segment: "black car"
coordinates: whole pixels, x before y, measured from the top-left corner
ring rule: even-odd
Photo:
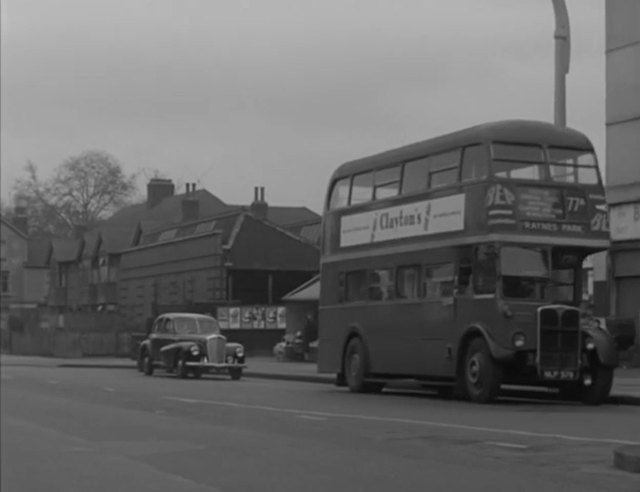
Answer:
[[[228,373],[233,380],[241,379],[243,370],[246,366],[244,347],[238,343],[228,343],[225,336],[221,334],[219,325],[216,319],[210,316],[187,313],[169,313],[157,317],[147,337],[140,345],[138,352],[138,369],[146,375],[152,375],[156,367],[164,367],[168,372],[173,373],[182,378],[186,378],[191,373],[196,379],[204,373]]]

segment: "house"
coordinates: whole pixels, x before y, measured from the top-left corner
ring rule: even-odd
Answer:
[[[57,312],[110,312],[119,314],[123,330],[141,331],[151,318],[162,312],[181,310],[218,313],[218,308],[223,317],[242,312],[242,320],[257,318],[247,310],[263,309],[262,323],[266,325],[266,311],[269,306],[270,320],[274,319],[273,311],[282,296],[318,272],[319,252],[316,242],[298,234],[306,225],[319,226],[319,216],[305,207],[270,207],[264,199],[264,189],[254,188],[254,201],[248,206],[228,205],[206,190],[197,190],[194,184],[187,184],[185,193],[176,195],[172,180],[152,179],[148,184],[146,201],[122,209],[90,231],[77,230],[74,238],[55,239],[50,242],[49,259],[51,282],[49,305]],[[266,331],[257,338],[259,345],[272,341]],[[283,310],[279,319],[284,325]],[[249,345],[257,340],[255,334]]]
[[[319,266],[319,248],[267,219],[254,209],[239,208],[195,221],[170,225],[147,231],[139,227],[135,235],[133,247],[123,252],[120,264],[119,291],[119,306],[131,331],[141,331],[150,319],[163,312],[186,310],[217,315],[225,332],[252,352],[269,352],[284,332],[284,313],[280,300],[288,292],[317,273]]]
[[[1,253],[0,282],[1,306],[3,311],[14,308],[36,307],[45,303],[48,292],[48,271],[46,266],[47,242],[39,238],[28,238],[27,231],[26,214],[23,216],[21,207],[16,207],[16,215],[12,221],[2,218],[0,236]]]

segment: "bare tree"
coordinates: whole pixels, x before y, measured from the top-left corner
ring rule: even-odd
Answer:
[[[14,190],[16,196],[23,201],[29,217],[30,229],[36,233],[67,234],[77,225],[93,226],[107,216],[128,203],[136,189],[134,175],[126,175],[120,163],[110,154],[100,151],[87,151],[77,156],[70,157],[57,167],[50,179],[41,179],[35,164],[29,162],[25,168],[26,176],[15,183]]]

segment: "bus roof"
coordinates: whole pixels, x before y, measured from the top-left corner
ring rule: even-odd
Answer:
[[[587,136],[576,130],[557,126],[552,123],[532,120],[503,120],[478,125],[454,132],[359,159],[347,162],[338,167],[333,174],[331,181],[336,179],[379,167],[412,159],[466,145],[490,141],[501,141],[505,142],[554,145],[587,150],[592,150],[593,146]]]

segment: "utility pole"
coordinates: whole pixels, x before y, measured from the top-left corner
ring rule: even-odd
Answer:
[[[555,17],[555,30],[554,34],[555,44],[555,79],[554,110],[554,124],[561,126],[566,126],[566,76],[569,72],[570,60],[570,29],[568,11],[564,0],[552,0]]]

